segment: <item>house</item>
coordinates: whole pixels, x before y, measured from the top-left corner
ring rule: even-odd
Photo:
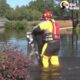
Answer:
[[[7,18],[1,17],[0,18],[0,28],[4,28],[5,21],[6,22],[9,20]]]

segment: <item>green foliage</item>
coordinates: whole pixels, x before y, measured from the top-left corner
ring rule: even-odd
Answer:
[[[30,21],[35,20],[39,20],[41,16],[41,12],[37,10],[33,9],[35,10],[33,10],[29,8],[22,7],[20,8],[18,7],[14,10],[10,9],[10,11],[9,9],[6,15],[6,17],[10,20],[21,20],[25,19]]]
[[[5,22],[6,30],[11,30],[14,31],[12,30],[17,31],[26,30],[27,25],[27,21],[25,20],[21,21],[10,21],[6,23]]]
[[[31,1],[29,4],[29,5],[19,7],[18,5],[15,9],[14,9],[9,6],[6,2],[6,0],[0,0],[0,16],[5,16],[6,17],[10,20],[21,20],[25,19],[29,21],[38,20],[40,19],[43,12],[48,11],[48,10],[52,12],[54,16],[52,17],[57,16],[59,20],[60,17],[60,19],[64,18],[65,19],[71,19],[71,16],[72,14],[70,10],[66,11],[64,11],[64,10],[60,8],[60,1],[63,1],[61,0],[60,0],[58,4],[57,5],[55,0],[39,0]],[[71,2],[71,0],[68,0],[68,2]]]
[[[13,20],[14,18],[13,13],[14,15],[14,10],[13,9],[9,9],[8,11],[7,9],[6,16],[9,20]]]
[[[10,9],[10,7],[6,2],[6,0],[0,0],[0,16],[5,16],[8,9]]]
[[[32,11],[28,12],[28,16],[27,19],[31,21],[34,20],[39,20],[41,17],[41,12],[40,12],[36,10],[30,10]]]
[[[48,10],[53,12],[54,8],[54,1],[52,0],[37,0],[35,1],[31,1],[29,5],[30,8],[33,9],[39,10],[41,12],[47,11]]]

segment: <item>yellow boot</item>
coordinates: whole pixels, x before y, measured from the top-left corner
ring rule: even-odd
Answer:
[[[43,68],[49,68],[49,57],[47,56],[43,56],[42,58],[42,62]]]
[[[59,57],[57,56],[51,56],[51,57],[50,61],[54,68],[55,67],[59,67],[60,66],[59,61]]]

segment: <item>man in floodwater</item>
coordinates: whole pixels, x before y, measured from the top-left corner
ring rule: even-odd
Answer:
[[[49,68],[49,64],[50,64],[54,67],[57,66],[58,68],[59,64],[59,59],[58,54],[60,46],[60,34],[58,24],[54,21],[56,20],[52,19],[52,13],[48,11],[46,12],[42,15],[42,20],[38,25],[33,28],[32,33],[33,34],[38,45],[38,51],[41,58],[41,61],[43,68],[47,68],[45,69]]]

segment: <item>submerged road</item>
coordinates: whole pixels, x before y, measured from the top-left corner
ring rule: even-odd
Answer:
[[[29,70],[30,74],[30,75],[29,79],[26,80],[80,80],[80,35],[78,35],[77,45],[76,43],[76,39],[74,37],[74,42],[72,45],[72,36],[70,35],[64,35],[64,34],[61,36],[60,47],[59,55],[60,59],[60,69],[58,69],[50,68],[50,70],[46,72],[45,71],[44,72],[42,68],[37,65],[38,66],[34,65],[36,66],[30,66],[28,70]],[[0,44],[8,43],[13,44],[11,45],[15,47],[16,45],[20,47],[20,51],[22,48],[23,52],[24,52],[28,51],[26,50],[27,48],[27,43],[26,39],[19,39],[19,40],[13,37],[9,39],[3,34],[3,36],[1,33],[0,38],[1,36],[0,40]],[[2,50],[2,47],[0,46],[1,49],[0,50]],[[27,53],[23,53],[26,54],[27,56]]]
[[[30,68],[30,75],[31,73],[30,78],[29,80],[80,80],[80,58],[70,57],[64,57],[66,58],[62,57],[60,59],[60,69],[52,69],[49,71],[44,71],[41,69],[39,69],[41,68],[37,66],[33,67]]]
[[[56,68],[50,68],[50,70],[46,71],[44,71],[41,67],[37,66],[33,66],[29,67],[30,75],[31,73],[29,80],[80,80],[80,36],[77,38],[79,38],[77,42],[77,44],[75,44],[76,40],[75,41],[73,44],[73,47],[72,44],[72,37],[68,35],[69,36],[63,37],[61,39],[60,45],[61,43],[61,45],[59,53],[60,68],[58,69],[59,68],[54,69]]]

